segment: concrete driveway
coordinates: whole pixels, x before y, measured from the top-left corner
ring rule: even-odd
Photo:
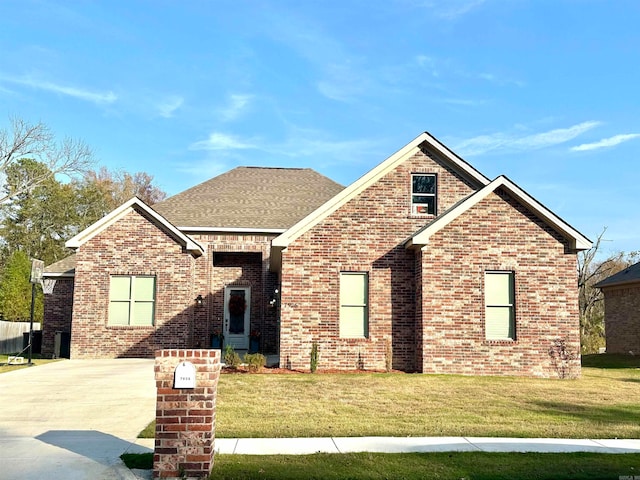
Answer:
[[[134,444],[137,435],[155,416],[156,393],[154,375],[154,361],[150,359],[117,359],[113,360],[65,360],[41,366],[25,368],[0,375],[0,479],[8,478],[41,480],[46,479],[125,479],[133,477],[118,458],[125,451],[146,451]]]

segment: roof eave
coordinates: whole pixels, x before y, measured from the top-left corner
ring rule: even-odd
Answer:
[[[75,273],[74,271],[72,272],[43,272],[43,277],[46,278],[73,278],[75,277]]]
[[[576,251],[591,249],[592,242],[537,201],[505,176],[499,176],[479,191],[474,193],[444,216],[436,219],[429,225],[415,234],[405,245],[408,249],[426,245],[432,235],[439,231],[456,218],[464,213],[498,188],[505,188],[509,193],[570,242],[572,249]]]
[[[489,184],[489,179],[482,174],[427,132],[424,132],[343,190],[273,240],[272,246],[286,247],[293,241],[335,211],[415,153],[425,143],[435,150],[448,162],[454,165],[457,171],[462,172],[467,178],[477,182],[480,186]]]
[[[178,229],[183,232],[198,233],[213,233],[217,232],[232,233],[252,233],[275,234],[280,234],[286,231],[286,228],[265,228],[243,227],[213,227],[191,226],[179,226]]]
[[[636,279],[625,280],[621,281],[617,281],[609,283],[605,283],[601,282],[595,284],[594,287],[601,289],[606,288],[613,287],[617,287],[640,283],[640,278],[636,278]]]
[[[94,237],[119,220],[132,210],[136,208],[139,208],[151,217],[155,223],[163,228],[180,244],[189,252],[196,257],[200,256],[204,254],[204,249],[196,242],[187,235],[182,232],[165,218],[137,197],[134,197],[129,200],[66,242],[64,246],[75,250]]]

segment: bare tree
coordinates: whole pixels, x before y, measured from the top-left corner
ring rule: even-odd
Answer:
[[[579,252],[578,257],[578,279],[579,299],[580,329],[582,341],[583,353],[591,353],[594,337],[601,337],[601,341],[604,342],[604,320],[603,297],[602,292],[593,286],[598,282],[624,269],[637,260],[640,252],[631,252],[627,253],[621,252],[616,253],[603,260],[598,260],[601,244],[606,230],[606,226],[598,236],[591,249]]]
[[[55,136],[47,125],[41,122],[32,124],[19,117],[11,117],[9,129],[0,129],[0,199],[0,205],[5,204],[18,195],[29,191],[57,174],[69,174],[84,172],[92,162],[93,156],[91,149],[82,141],[66,137],[60,142],[56,141]],[[23,158],[30,158],[40,162],[48,167],[48,171],[40,176],[26,177],[24,181],[17,185],[7,185],[6,178],[7,168]]]

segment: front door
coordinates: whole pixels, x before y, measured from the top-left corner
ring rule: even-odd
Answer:
[[[224,343],[231,346],[235,349],[249,349],[250,309],[250,287],[234,287],[225,287],[224,302]]]

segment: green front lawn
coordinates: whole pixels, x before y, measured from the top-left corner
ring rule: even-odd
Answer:
[[[584,438],[640,438],[640,362],[634,357],[625,364],[626,368],[584,368],[580,380],[539,379],[512,377],[477,377],[446,375],[397,374],[356,374],[222,375],[219,382],[217,417],[217,437],[393,436],[476,436]],[[593,362],[611,361],[605,355],[598,359],[584,359]]]
[[[603,438],[640,438],[640,360],[636,357],[599,356],[585,357],[584,363],[592,366],[584,368],[580,380],[539,379],[512,377],[472,377],[447,375],[395,374],[225,374],[219,379],[216,436],[220,438],[247,437],[394,436],[485,436],[508,437]],[[154,428],[152,424],[145,435],[153,438]]]
[[[583,377],[576,380],[548,380],[512,377],[470,377],[446,375],[392,374],[233,374],[220,376],[218,399],[216,437],[286,437],[341,436],[496,436],[578,438],[640,438],[640,360],[636,357],[599,355],[583,357]],[[450,452],[419,454],[335,454],[258,456],[217,455],[211,478],[220,479],[428,479],[488,480],[493,479],[613,479],[640,476],[640,454],[605,454],[583,453],[563,454]],[[143,462],[137,467],[152,468],[152,454],[124,460]],[[153,423],[147,431],[153,437]]]

